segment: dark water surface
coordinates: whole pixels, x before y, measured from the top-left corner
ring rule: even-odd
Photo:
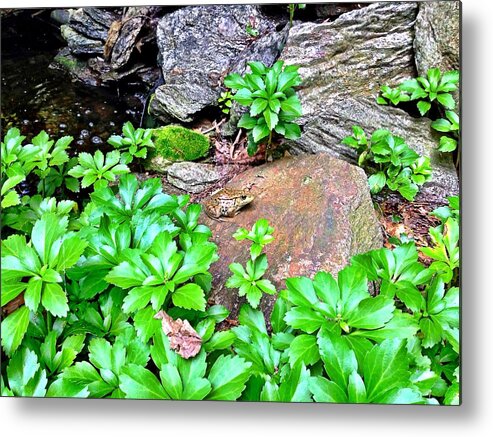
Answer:
[[[114,133],[121,133],[121,126],[127,119],[137,124],[140,117],[141,103],[136,100],[134,106],[119,99],[117,90],[86,86],[73,82],[67,73],[49,67],[59,48],[65,45],[58,28],[49,18],[49,10],[41,11],[32,9],[19,15],[1,20],[1,127],[2,135],[11,127],[18,127],[28,140],[44,128],[54,139],[64,135],[73,135],[72,151],[104,149],[107,138]]]

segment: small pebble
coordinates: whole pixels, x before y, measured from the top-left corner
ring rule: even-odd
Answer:
[[[91,142],[94,144],[102,144],[103,142],[101,138],[97,136],[93,136],[91,139]]]
[[[80,136],[78,137],[83,138],[89,138],[90,134],[90,132],[88,130],[84,129],[82,131],[81,129]]]
[[[86,109],[84,112],[86,115],[91,113],[92,111],[90,109]]]
[[[76,144],[79,146],[83,146],[85,145],[85,141],[81,139],[77,141],[76,140]]]
[[[92,122],[90,122],[89,121],[88,126],[92,128],[93,126],[94,128],[94,123]]]
[[[68,126],[64,123],[60,123],[59,126],[59,127],[61,130],[65,130],[67,127]]]
[[[30,121],[26,119],[22,121],[22,124],[25,125],[25,126],[30,124]]]

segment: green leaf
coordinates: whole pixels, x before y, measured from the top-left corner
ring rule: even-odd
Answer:
[[[325,378],[321,376],[315,376],[309,378],[309,387],[310,391],[313,395],[314,400],[317,402],[340,403],[347,403],[348,399],[346,393],[342,388],[332,381],[330,381]]]
[[[154,319],[155,312],[152,307],[149,306],[137,312],[133,318],[134,322],[134,326],[136,330],[138,336],[143,342],[147,343],[149,339],[153,336],[156,331],[160,329],[160,323],[158,319]]]
[[[350,349],[348,344],[341,336],[326,329],[322,329],[319,333],[317,341],[320,349],[320,355],[323,361],[327,373],[331,380],[335,382],[341,389],[345,390],[348,384],[349,376],[358,369],[358,364],[354,352]]]
[[[407,353],[404,341],[397,339],[386,340],[379,345],[375,345],[368,353],[363,364],[364,370],[364,379],[367,391],[367,396],[368,402],[375,403],[384,401],[386,396],[391,390],[405,388],[409,385],[410,373],[408,369],[409,365]]]
[[[381,191],[385,185],[387,178],[384,172],[379,172],[377,173],[372,175],[368,178],[368,182],[371,192],[375,194]]]
[[[268,104],[268,100],[261,98],[256,98],[253,102],[250,108],[250,114],[253,118],[254,117],[262,113],[266,108]]]
[[[444,152],[450,152],[454,151],[457,147],[457,141],[454,139],[446,136],[442,136],[440,139],[439,147],[439,151]]]
[[[277,114],[268,109],[266,109],[263,113],[264,116],[268,127],[271,131],[274,130],[274,129],[277,124],[279,120]]]
[[[1,340],[5,353],[10,357],[17,350],[25,335],[29,324],[29,317],[30,311],[26,306],[22,306],[2,320],[1,325]]]
[[[252,134],[253,132],[253,138],[256,143],[257,143],[262,139],[268,136],[269,136],[270,132],[268,126],[265,124],[257,124],[254,128]]]
[[[290,310],[285,315],[284,319],[288,325],[295,329],[300,329],[305,332],[310,334],[318,330],[326,321],[325,317],[318,313],[308,308],[301,307],[297,307]]]
[[[421,116],[425,116],[431,107],[431,103],[421,100],[423,101],[419,101],[417,104],[418,109],[421,115]]]
[[[393,312],[395,308],[393,300],[380,295],[381,296],[371,297],[363,300],[359,303],[358,307],[347,316],[347,323],[352,327],[363,329],[376,329],[381,327],[392,318]]]
[[[247,87],[247,85],[245,81],[240,75],[236,73],[233,73],[225,77],[224,82],[225,86],[232,89],[240,89],[246,87]]]
[[[196,284],[186,284],[173,292],[172,297],[173,304],[179,307],[201,311],[205,311],[206,301],[202,288]]]
[[[454,109],[456,105],[454,100],[451,94],[445,93],[439,93],[437,97],[438,102],[447,109]]]
[[[320,357],[319,350],[316,337],[312,335],[299,335],[291,342],[289,350],[289,362],[292,368],[293,368],[300,363],[302,363],[307,366],[312,365],[319,361]]]
[[[64,291],[61,286],[56,283],[45,283],[43,292],[41,302],[45,309],[55,316],[60,317],[66,317],[69,310],[68,301],[67,297]]]
[[[128,364],[122,368],[119,378],[120,383],[119,388],[125,393],[126,398],[135,399],[170,399],[170,398],[159,381],[153,373],[141,366],[133,364]]]
[[[217,358],[209,373],[208,378],[213,390],[207,395],[207,399],[212,400],[236,400],[241,394],[245,387],[246,382],[250,376],[250,368],[252,364],[237,356],[222,355]]]

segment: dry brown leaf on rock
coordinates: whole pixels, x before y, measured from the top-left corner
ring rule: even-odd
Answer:
[[[187,320],[176,319],[176,321],[161,309],[153,318],[162,320],[162,327],[163,331],[168,337],[170,341],[170,348],[186,359],[196,356],[200,350],[202,342],[201,338]]]

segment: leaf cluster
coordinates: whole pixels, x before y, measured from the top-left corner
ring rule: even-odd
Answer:
[[[244,114],[239,121],[238,126],[247,129],[249,139],[248,152],[251,156],[256,152],[260,143],[266,139],[269,147],[274,132],[289,139],[298,139],[301,135],[300,127],[294,121],[302,115],[302,110],[300,101],[296,94],[294,87],[301,85],[301,79],[298,72],[298,66],[284,66],[283,61],[277,61],[270,69],[261,62],[256,61],[248,63],[252,73],[247,73],[242,76],[236,73],[229,74],[224,81],[225,86],[237,91],[231,98],[243,106],[249,107],[249,112]]]
[[[359,153],[358,164],[362,167],[368,162],[377,167],[376,171],[367,179],[372,193],[378,193],[386,186],[393,191],[398,191],[405,199],[413,201],[421,185],[430,180],[432,171],[429,158],[421,156],[408,146],[403,138],[393,135],[387,130],[380,129],[373,132],[369,140],[361,127],[353,125],[353,136],[348,136],[343,139],[342,143],[356,149]]]

